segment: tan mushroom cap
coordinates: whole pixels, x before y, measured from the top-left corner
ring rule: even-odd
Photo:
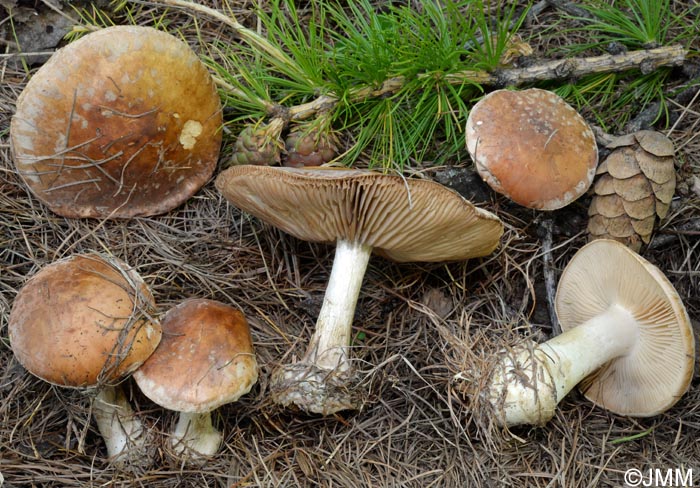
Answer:
[[[584,119],[560,97],[553,92],[534,88],[519,91],[499,90],[492,92],[475,104],[468,117],[466,128],[466,138],[467,148],[481,177],[497,192],[526,207],[542,210],[554,210],[567,205],[586,192],[593,180],[598,160],[598,152],[593,132]]]
[[[315,242],[334,242],[338,240],[347,240],[371,246],[379,254],[398,262],[420,261],[425,262],[460,260],[487,255],[495,249],[503,232],[503,225],[498,217],[487,211],[476,207],[455,192],[433,181],[405,178],[364,170],[338,169],[321,167],[291,168],[243,165],[229,168],[217,177],[216,186],[229,201],[239,208],[300,239]]]
[[[149,27],[115,26],[91,33],[59,50],[34,75],[18,98],[16,113],[11,122],[10,137],[16,169],[34,195],[53,211],[65,217],[123,218],[159,214],[176,207],[195,193],[213,174],[220,150],[222,117],[220,100],[209,72],[189,46],[173,36]]]
[[[8,327],[11,346],[19,362],[30,372],[46,381],[60,386],[83,387],[114,383],[140,366],[155,349],[161,338],[160,325],[151,319],[155,306],[154,300],[146,285],[136,272],[120,260],[94,253],[71,256],[47,265],[27,281],[15,298],[9,320]]]
[[[660,270],[621,243],[612,240],[600,239],[587,244],[577,253],[564,270],[559,283],[556,299],[556,310],[563,330],[574,328],[616,304],[628,310],[636,320],[639,329],[637,343],[629,354],[611,361],[581,383],[579,387],[589,400],[618,414],[634,416],[653,416],[671,407],[687,390],[693,375],[695,348],[693,333],[688,315],[680,298],[670,282]]]
[[[248,393],[257,380],[258,370],[248,322],[241,312],[228,305],[208,299],[188,299],[169,310],[162,319],[163,339],[155,352],[133,375],[144,394],[157,404],[174,411],[196,413],[210,412],[222,405],[236,401],[243,394]]]

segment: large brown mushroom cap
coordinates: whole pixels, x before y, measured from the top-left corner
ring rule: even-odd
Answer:
[[[163,338],[154,354],[134,373],[134,377],[144,394],[159,405],[177,412],[204,413],[209,412],[225,404],[233,402],[250,390],[257,380],[257,364],[247,319],[241,312],[228,305],[208,299],[188,299],[169,310],[162,319]]]
[[[520,205],[541,210],[553,210],[565,206],[586,192],[593,180],[598,159],[598,152],[593,132],[584,119],[560,97],[553,92],[534,88],[519,91],[497,90],[487,95],[472,108],[467,121],[466,132],[467,148],[481,177],[496,191],[505,195]]]
[[[675,289],[659,269],[619,242],[605,239],[593,241],[582,248],[567,265],[560,280],[556,298],[556,309],[563,330],[574,328],[615,305],[621,306],[632,314],[638,325],[637,343],[628,354],[613,360],[583,381],[580,387],[590,401],[619,414],[637,416],[653,416],[674,405],[688,388],[693,374],[695,353],[693,331],[686,311]]]
[[[226,198],[239,208],[267,222],[300,239],[313,242],[333,242],[340,240],[359,242],[372,247],[380,254],[398,262],[420,261],[425,262],[460,260],[487,255],[495,249],[503,232],[503,224],[494,214],[476,207],[452,190],[429,180],[411,179],[361,170],[322,168],[296,168],[268,167],[244,165],[228,168],[217,177],[216,186]]]
[[[72,387],[96,386],[102,383],[113,383],[140,366],[155,349],[161,337],[160,325],[151,319],[155,304],[152,296],[142,279],[123,262],[94,253],[70,256],[46,266],[27,281],[15,298],[9,320],[8,327],[11,346],[19,362],[31,373],[53,384]]]
[[[91,33],[59,50],[36,73],[18,98],[16,113],[11,121],[10,136],[16,169],[32,192],[53,211],[65,217],[123,218],[163,213],[179,205],[195,193],[213,174],[220,150],[222,117],[219,98],[209,72],[193,51],[183,42],[173,36],[148,27],[116,26]]]

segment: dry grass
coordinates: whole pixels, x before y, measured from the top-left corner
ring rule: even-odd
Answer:
[[[28,75],[0,58],[0,470],[6,487],[138,486],[159,487],[249,487],[284,486],[315,487],[414,487],[509,486],[548,487],[621,486],[623,473],[630,468],[691,468],[700,484],[700,383],[696,377],[689,393],[670,411],[650,419],[626,419],[594,407],[575,391],[563,401],[554,419],[544,427],[501,432],[489,423],[477,403],[480,377],[499,349],[528,335],[542,341],[551,333],[543,285],[540,221],[546,217],[554,220],[553,259],[559,271],[584,240],[586,197],[561,211],[543,215],[517,206],[478,187],[490,197],[481,205],[501,215],[508,227],[499,249],[490,257],[465,263],[398,265],[373,257],[358,304],[355,331],[364,333],[352,349],[369,398],[362,411],[323,418],[278,408],[267,397],[267,378],[277,365],[301,354],[311,333],[333,259],[332,247],[300,242],[239,212],[224,201],[211,182],[186,204],[164,216],[123,221],[68,220],[54,215],[28,193],[13,168],[8,141],[9,120]],[[87,250],[107,251],[133,266],[151,287],[162,312],[187,297],[215,298],[242,308],[249,318],[261,369],[260,382],[248,396],[217,411],[214,422],[224,431],[226,445],[204,466],[186,467],[170,453],[165,440],[177,417],[148,401],[130,379],[124,383],[134,406],[152,431],[158,454],[153,462],[131,469],[119,469],[105,462],[105,448],[91,420],[89,394],[51,386],[31,376],[15,361],[7,338],[7,320],[14,297],[29,275],[58,258]],[[692,189],[693,177],[700,177],[700,102],[691,96],[673,106],[677,122],[670,135],[679,149],[681,184],[671,212],[645,257],[665,271],[683,298],[693,321],[700,321],[700,229],[700,195]],[[203,37],[226,35],[224,28],[199,20]],[[191,18],[173,13],[173,23],[185,29],[194,44]],[[451,380],[462,370],[476,379],[466,391]],[[233,138],[227,137],[224,158]]]

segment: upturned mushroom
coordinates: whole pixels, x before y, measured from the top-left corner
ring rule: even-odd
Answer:
[[[526,207],[541,210],[554,210],[567,205],[585,193],[593,181],[598,160],[598,151],[593,131],[580,114],[555,93],[545,90],[532,88],[523,90],[498,90],[491,92],[474,105],[469,114],[466,126],[466,146],[482,179],[495,191]]]
[[[168,311],[162,318],[163,338],[156,350],[134,374],[134,378],[145,395],[160,406],[178,412],[179,418],[171,439],[174,451],[194,461],[216,454],[220,446],[223,435],[212,424],[211,412],[225,404],[234,402],[250,391],[257,380],[258,370],[248,322],[241,312],[228,305],[208,299],[188,299]]]
[[[528,343],[503,352],[503,357],[494,370],[489,387],[482,393],[496,414],[497,421],[506,426],[525,424],[542,425],[552,418],[558,403],[577,385],[586,397],[594,403],[617,414],[638,417],[654,416],[673,406],[688,389],[694,370],[695,345],[693,331],[685,308],[675,289],[659,269],[619,242],[606,239],[592,241],[579,250],[562,273],[556,296],[556,309],[563,333],[542,344]]]
[[[97,391],[93,404],[93,413],[99,430],[105,441],[109,457],[116,462],[127,461],[131,451],[142,454],[147,449],[143,426],[134,413],[118,383],[142,364],[155,349],[161,338],[160,324],[154,319],[155,300],[140,276],[123,262],[115,258],[95,253],[88,253],[71,256],[47,265],[30,278],[17,294],[9,317],[8,328],[11,347],[18,361],[32,374],[54,385]]]
[[[363,279],[372,251],[396,262],[427,262],[463,260],[490,254],[496,247],[504,229],[501,221],[492,213],[476,207],[452,190],[429,180],[409,179],[369,171],[327,168],[296,168],[237,166],[222,172],[216,180],[216,186],[229,201],[242,210],[300,239],[313,242],[336,243],[335,257],[315,330],[303,358],[280,368],[272,376],[270,388],[274,400],[283,405],[294,404],[308,412],[330,414],[341,410],[358,408],[359,396],[354,387],[356,379],[349,356],[353,317]]]
[[[183,203],[208,181],[216,167],[221,141],[222,112],[220,99],[208,70],[189,46],[174,36],[150,27],[114,26],[91,33],[57,51],[34,75],[18,98],[16,110],[10,125],[10,141],[16,169],[32,193],[52,211],[65,217],[125,218],[163,213]]]

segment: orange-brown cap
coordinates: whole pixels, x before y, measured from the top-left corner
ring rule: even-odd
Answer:
[[[65,217],[125,218],[163,213],[179,205],[195,193],[213,174],[220,150],[222,117],[220,100],[209,72],[189,46],[173,36],[149,27],[115,26],[91,33],[59,50],[34,75],[18,98],[16,112],[11,122],[10,137],[16,169],[34,195],[53,211]]]
[[[361,243],[372,247],[381,255],[398,262],[422,261],[427,262],[460,260],[487,255],[495,249],[503,232],[503,224],[497,216],[473,205],[455,192],[431,180],[410,179],[370,171],[321,167],[292,168],[244,165],[228,168],[217,177],[216,186],[228,200],[238,207],[300,239],[315,242],[334,242],[341,239]]]
[[[466,127],[466,138],[467,148],[481,177],[495,190],[521,205],[540,210],[553,210],[565,206],[586,192],[593,180],[598,160],[598,151],[593,132],[584,119],[560,97],[553,92],[534,88],[519,91],[497,90],[487,95],[474,105],[469,115]]]
[[[161,337],[160,325],[153,318],[155,303],[150,291],[137,273],[120,260],[95,253],[88,253],[73,256],[57,261],[44,267],[27,281],[15,298],[9,320],[8,327],[11,346],[19,362],[31,373],[53,384],[71,387],[83,387],[114,383],[140,366],[155,349]]]
[[[692,379],[695,360],[695,344],[693,331],[685,307],[673,286],[661,271],[629,248],[614,240],[600,239],[591,242],[579,250],[562,273],[555,301],[558,318],[564,331],[575,327],[616,305],[630,312],[637,326],[636,344],[629,353],[611,361],[581,383],[580,388],[589,400],[617,414],[636,416],[652,416],[664,411],[678,401],[688,388]]]
[[[229,305],[206,299],[188,299],[169,310],[162,319],[163,339],[155,352],[134,374],[134,378],[145,395],[160,406],[177,412],[202,413],[209,412],[227,403],[233,402],[250,390],[257,380],[258,370],[248,322],[242,313]]]

